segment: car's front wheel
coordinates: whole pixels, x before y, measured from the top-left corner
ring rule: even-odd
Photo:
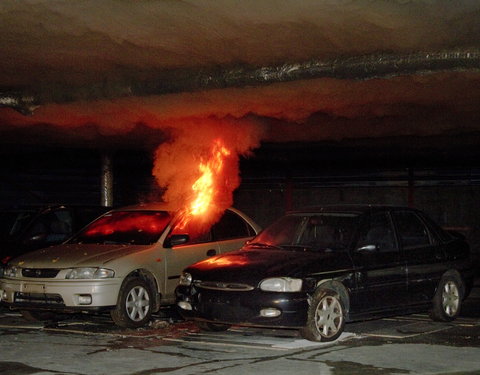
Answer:
[[[145,325],[150,321],[153,307],[153,294],[150,287],[143,279],[137,278],[133,278],[126,281],[121,289],[116,307],[110,313],[112,319],[117,326],[128,328],[137,328]]]
[[[432,308],[430,314],[431,318],[436,321],[442,321],[446,322],[454,320],[459,315],[461,306],[463,285],[461,279],[454,275],[445,275],[440,281],[432,302]]]
[[[320,289],[315,292],[308,310],[307,323],[300,331],[301,336],[307,340],[321,342],[333,341],[339,337],[343,331],[345,323],[344,312],[344,306],[338,294],[332,290],[326,289]]]

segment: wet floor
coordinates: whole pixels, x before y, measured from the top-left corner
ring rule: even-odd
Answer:
[[[466,301],[461,318],[451,323],[432,322],[426,314],[407,315],[347,324],[343,335],[334,343],[313,343],[302,339],[295,330],[280,330],[233,327],[225,332],[207,333],[199,331],[192,323],[182,321],[168,309],[162,310],[149,327],[138,329],[122,329],[113,325],[108,316],[90,316],[86,315],[66,316],[55,322],[42,323],[25,321],[18,313],[0,310],[0,374],[79,374],[137,375],[170,374],[226,374],[231,375],[251,373],[260,374],[316,374],[327,375],[360,374],[377,375],[400,374],[440,374],[445,375],[480,374],[480,287]]]

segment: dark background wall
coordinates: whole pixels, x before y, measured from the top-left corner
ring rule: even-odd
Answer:
[[[443,226],[456,227],[476,227],[480,221],[480,214],[477,208],[480,201],[480,169],[472,160],[434,159],[430,153],[430,159],[416,158],[411,160],[375,157],[376,163],[364,155],[356,158],[351,153],[358,149],[352,147],[349,151],[313,146],[303,153],[295,149],[265,145],[250,158],[240,160],[242,183],[234,194],[234,205],[248,214],[264,227],[287,210],[313,205],[363,203],[405,205],[412,205],[425,211]],[[0,167],[0,206],[7,207],[26,205],[41,205],[53,203],[74,204],[101,204],[101,152],[96,149],[72,149],[48,147],[12,149],[2,154],[3,162]],[[109,150],[113,163],[114,185],[114,206],[121,206],[145,201],[160,200],[162,192],[151,175],[152,163],[151,152],[143,150],[117,150]]]
[[[477,209],[480,201],[480,187],[479,180],[480,174],[467,176],[470,171],[460,170],[454,171],[458,173],[464,172],[459,180],[452,180],[438,174],[442,172],[449,173],[453,171],[424,170],[423,173],[430,175],[428,180],[424,180],[425,176],[419,175],[409,182],[405,172],[405,180],[386,180],[379,179],[385,171],[365,175],[363,180],[358,179],[353,181],[324,180],[320,183],[305,183],[297,181],[293,178],[277,183],[246,182],[235,192],[235,201],[237,206],[257,219],[260,225],[264,225],[273,220],[287,210],[300,208],[314,205],[367,203],[371,204],[408,205],[424,210],[436,221],[443,226],[452,227],[474,227],[480,223],[480,214]],[[432,174],[436,174],[438,179],[430,179]]]

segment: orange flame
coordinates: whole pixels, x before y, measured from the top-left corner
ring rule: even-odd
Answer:
[[[199,165],[200,176],[192,186],[193,193],[191,203],[189,203],[182,213],[182,219],[179,226],[184,228],[193,217],[208,213],[215,201],[215,197],[220,188],[219,184],[221,181],[222,172],[224,165],[224,159],[231,154],[230,150],[224,146],[222,141],[220,139],[216,139],[211,150],[211,155],[206,161],[202,160]]]

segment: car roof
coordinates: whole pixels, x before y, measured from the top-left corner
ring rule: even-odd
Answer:
[[[176,212],[180,210],[176,207],[170,204],[162,202],[150,202],[148,203],[144,203],[126,206],[122,207],[118,207],[110,211],[159,211]],[[234,208],[230,207],[226,209],[232,211],[239,213],[239,211]]]
[[[327,212],[344,213],[361,214],[369,212],[377,211],[394,210],[407,210],[416,211],[415,209],[404,206],[387,205],[375,204],[346,204],[342,205],[330,205],[318,206],[306,207],[301,209],[288,212],[289,213],[318,213]]]
[[[110,211],[162,211],[175,212],[179,210],[177,208],[176,210],[173,206],[166,203],[158,202],[152,202],[148,203],[143,203],[132,205],[120,207],[118,207]]]

